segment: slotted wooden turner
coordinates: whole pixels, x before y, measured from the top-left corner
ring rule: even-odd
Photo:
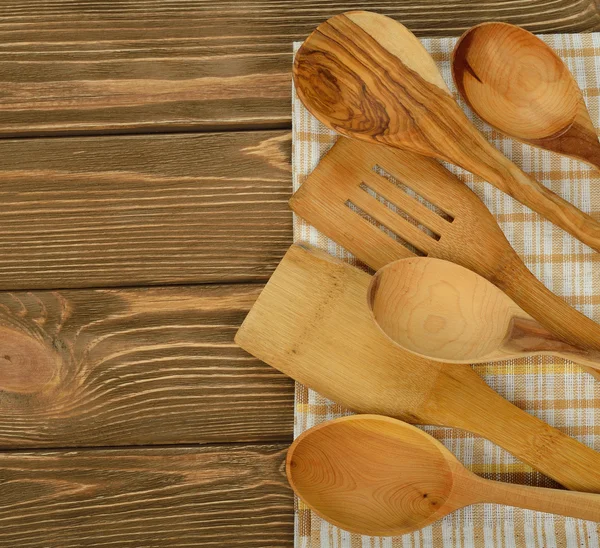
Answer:
[[[420,254],[452,261],[480,274],[505,292],[523,309],[548,329],[573,345],[600,350],[600,326],[574,309],[544,286],[527,268],[505,237],[492,214],[471,190],[437,161],[413,153],[344,138],[340,138],[290,200],[292,209],[311,224],[352,253],[361,261],[376,270],[395,260]],[[425,201],[435,206],[436,212],[424,205]],[[417,249],[413,252],[401,242],[407,243]],[[375,221],[379,226],[372,224],[366,217]],[[597,378],[599,373],[587,370]]]

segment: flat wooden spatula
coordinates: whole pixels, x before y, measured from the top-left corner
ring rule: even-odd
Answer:
[[[577,311],[545,287],[527,268],[505,237],[492,214],[471,190],[437,161],[409,152],[344,138],[340,138],[290,200],[291,208],[312,225],[356,256],[363,263],[376,270],[395,260],[418,254],[448,260],[463,266],[486,278],[507,294],[523,309],[545,327],[570,344],[600,351],[600,325]],[[588,370],[598,378],[597,372]]]

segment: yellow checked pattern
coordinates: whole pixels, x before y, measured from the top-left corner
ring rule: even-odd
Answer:
[[[298,501],[296,511],[296,548],[414,548],[421,547],[552,548],[595,548],[600,546],[600,526],[593,523],[490,504],[466,508],[414,534],[384,539],[363,537],[342,531],[319,518]],[[495,216],[510,242],[536,276],[579,311],[600,323],[600,256],[567,234],[492,186],[453,166],[447,166],[473,189]],[[473,366],[487,383],[508,400],[595,449],[600,451],[600,384],[578,367],[564,361],[542,358]],[[478,119],[460,102],[470,118],[492,143],[524,170],[584,211],[600,220],[600,174],[579,162],[518,143],[493,130]],[[469,469],[485,477],[501,481],[554,487],[553,483],[490,442],[462,431],[425,426],[427,431],[442,441]],[[565,61],[581,87],[595,126],[600,127],[599,97],[600,89],[600,33],[541,36]],[[296,191],[336,139],[335,135],[307,112],[294,93],[293,98],[293,184]],[[350,413],[345,409],[301,385],[296,386],[295,435],[319,423]],[[294,217],[294,241],[308,241],[355,264],[350,255],[301,219]],[[450,55],[456,42],[455,38],[422,40],[438,64],[446,81],[455,94],[450,71]]]

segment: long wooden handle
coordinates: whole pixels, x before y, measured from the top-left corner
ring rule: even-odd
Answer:
[[[552,151],[575,158],[589,164],[597,169],[600,169],[600,144],[597,137],[595,128],[591,120],[583,97],[580,97],[579,104],[576,116],[571,125],[565,132],[555,136],[528,140],[528,143]]]
[[[597,170],[600,170],[600,144],[595,134],[595,130],[590,121],[590,129],[586,132],[578,131],[577,126],[573,126],[566,134],[558,138],[560,142],[557,152],[570,156],[586,163]],[[543,146],[541,148],[550,148]]]
[[[494,273],[493,283],[514,300],[520,307],[563,341],[573,346],[589,350],[591,354],[600,352],[600,325],[573,308],[566,302],[547,288],[543,283],[534,276],[511,246],[507,244],[502,269]],[[600,372],[597,368],[593,367],[585,367],[586,371],[600,381]],[[562,355],[567,359],[572,360],[581,365],[588,365],[588,363],[572,356]]]
[[[584,369],[598,380],[600,380],[600,353],[593,351],[584,351],[582,352],[552,352],[550,353],[562,359],[571,361],[583,367]]]
[[[600,522],[600,494],[595,494],[510,484],[485,480],[480,486],[481,502],[489,502],[507,505],[597,522]]]
[[[514,406],[494,391],[467,366],[448,365],[444,370],[444,375],[439,377],[436,389],[437,394],[428,408],[423,408],[419,420],[427,419],[426,424],[436,424],[464,429],[484,437],[505,449],[526,463],[568,488],[577,491],[600,493],[600,454],[535,417]]]
[[[574,349],[564,351],[550,351],[551,354],[563,359],[571,361],[583,367],[598,380],[600,380],[600,353],[594,350]]]
[[[510,335],[505,340],[503,345],[509,352],[522,353],[545,353],[576,362],[580,365],[588,366],[600,370],[600,352],[574,346],[566,342],[532,318],[518,318],[512,319]]]
[[[496,160],[499,164],[498,169],[489,170],[486,165],[485,174],[481,169],[479,173],[488,181],[520,202],[552,222],[595,250],[600,252],[600,222],[596,220],[556,194],[525,173],[497,150]]]
[[[561,298],[553,293],[531,273],[516,253],[505,254],[505,262],[501,271],[497,272],[493,283],[508,295],[524,310],[533,317],[542,325],[554,333],[564,341],[572,345],[600,352],[600,325],[573,308]]]
[[[453,150],[445,159],[479,176],[552,222],[595,250],[600,252],[600,222],[596,220],[556,194],[524,172],[495,148],[474,127],[468,127],[463,123],[465,131],[460,138],[466,143],[463,147]]]
[[[600,172],[600,144],[594,148],[594,150],[584,156],[584,155],[573,156],[582,161],[586,163]]]

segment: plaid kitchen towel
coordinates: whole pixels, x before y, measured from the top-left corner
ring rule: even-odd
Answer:
[[[330,525],[310,511],[300,500],[296,502],[296,546],[300,548],[365,548],[470,547],[503,548],[600,547],[600,526],[594,523],[491,504],[468,507],[416,533],[395,538],[372,538],[348,533]],[[510,242],[536,276],[579,311],[600,323],[600,255],[490,185],[453,166],[447,166],[473,189],[495,216]],[[600,383],[577,367],[560,359],[538,358],[474,366],[487,383],[508,400],[595,449],[600,451]],[[475,117],[461,101],[469,117],[493,144],[527,172],[584,211],[600,219],[600,173],[576,161],[518,143],[496,132]],[[487,478],[508,482],[549,486],[548,480],[491,442],[462,431],[435,427],[423,427],[444,444],[472,471]],[[600,33],[541,36],[565,61],[581,87],[596,128],[600,127],[598,97],[600,90]],[[296,191],[336,139],[335,135],[308,113],[294,93],[293,98],[293,182]],[[295,411],[295,436],[317,424],[350,413],[345,409],[303,386],[297,384]],[[294,217],[294,237],[296,241],[308,241],[354,264],[353,257],[300,218]],[[454,93],[450,69],[450,54],[457,39],[422,39]]]

